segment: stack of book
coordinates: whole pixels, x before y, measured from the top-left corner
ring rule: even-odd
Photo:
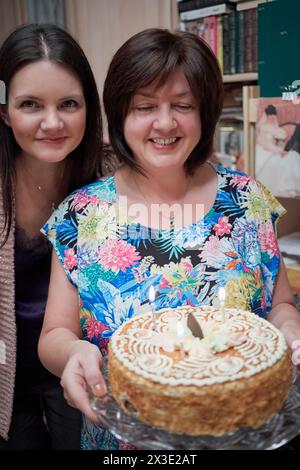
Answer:
[[[257,72],[257,0],[252,0],[243,2],[228,0],[184,0],[178,3],[181,30],[191,32],[205,40],[215,54],[219,61],[223,74],[233,74],[240,73]]]

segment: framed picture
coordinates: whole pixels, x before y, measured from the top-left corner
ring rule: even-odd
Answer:
[[[237,119],[231,119],[227,118],[221,120],[218,126],[216,134],[215,149],[216,147],[215,157],[218,163],[220,163],[223,167],[232,169],[233,170],[244,171],[243,164],[243,123]]]
[[[275,196],[284,197],[300,197],[300,104],[295,104],[291,101],[286,101],[281,98],[261,98],[259,102],[256,126],[255,172],[255,177],[265,185]]]

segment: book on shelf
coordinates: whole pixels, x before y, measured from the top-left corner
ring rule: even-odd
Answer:
[[[249,0],[247,1],[243,1],[239,3],[237,3],[236,8],[237,11],[244,11],[250,9],[257,8],[259,1],[257,0]]]
[[[187,0],[185,1],[181,1],[179,5],[178,4],[178,9],[179,13],[192,10],[204,8],[220,4],[228,3],[229,4],[233,2],[230,0]]]
[[[222,23],[223,27],[222,30],[223,38],[222,36],[223,44],[223,74],[230,74],[230,64],[229,60],[230,56],[229,43],[229,15],[227,14],[223,16],[222,17]]]
[[[244,11],[236,11],[236,72],[239,73],[244,73],[245,71],[245,43],[244,39],[245,35],[245,18]]]
[[[216,32],[217,39],[216,37],[217,45],[217,57],[222,73],[224,73],[223,53],[223,27],[222,18],[219,16],[217,16],[217,34]]]
[[[181,21],[188,21],[196,19],[210,16],[223,14],[227,13],[233,9],[232,5],[224,3],[222,3],[217,5],[213,5],[208,7],[186,11],[179,14],[180,20]]]
[[[245,58],[245,72],[257,72],[258,67],[257,60],[257,8],[253,8],[240,12],[244,14],[244,40],[245,52],[244,50]]]
[[[237,39],[236,17],[236,11],[232,11],[229,15],[228,17],[229,23],[228,22],[229,40],[229,66],[230,74],[234,74],[237,73],[236,59]]]
[[[211,14],[207,16],[199,17],[186,21],[181,21],[181,30],[190,32],[205,40],[217,57],[223,74],[228,75],[257,72],[257,9],[253,8],[246,10],[235,10],[229,7],[228,13],[220,14]],[[220,6],[228,7],[227,3],[219,5]]]

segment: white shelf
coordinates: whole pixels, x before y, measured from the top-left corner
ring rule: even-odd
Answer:
[[[228,75],[223,75],[223,82],[226,83],[242,82],[253,81],[257,81],[258,79],[258,73],[254,72],[255,73],[243,73]]]

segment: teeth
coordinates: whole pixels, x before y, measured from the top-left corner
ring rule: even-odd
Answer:
[[[155,138],[151,139],[154,143],[161,145],[168,145],[174,143],[176,141],[176,137],[173,138],[163,139],[156,138],[155,140]]]

